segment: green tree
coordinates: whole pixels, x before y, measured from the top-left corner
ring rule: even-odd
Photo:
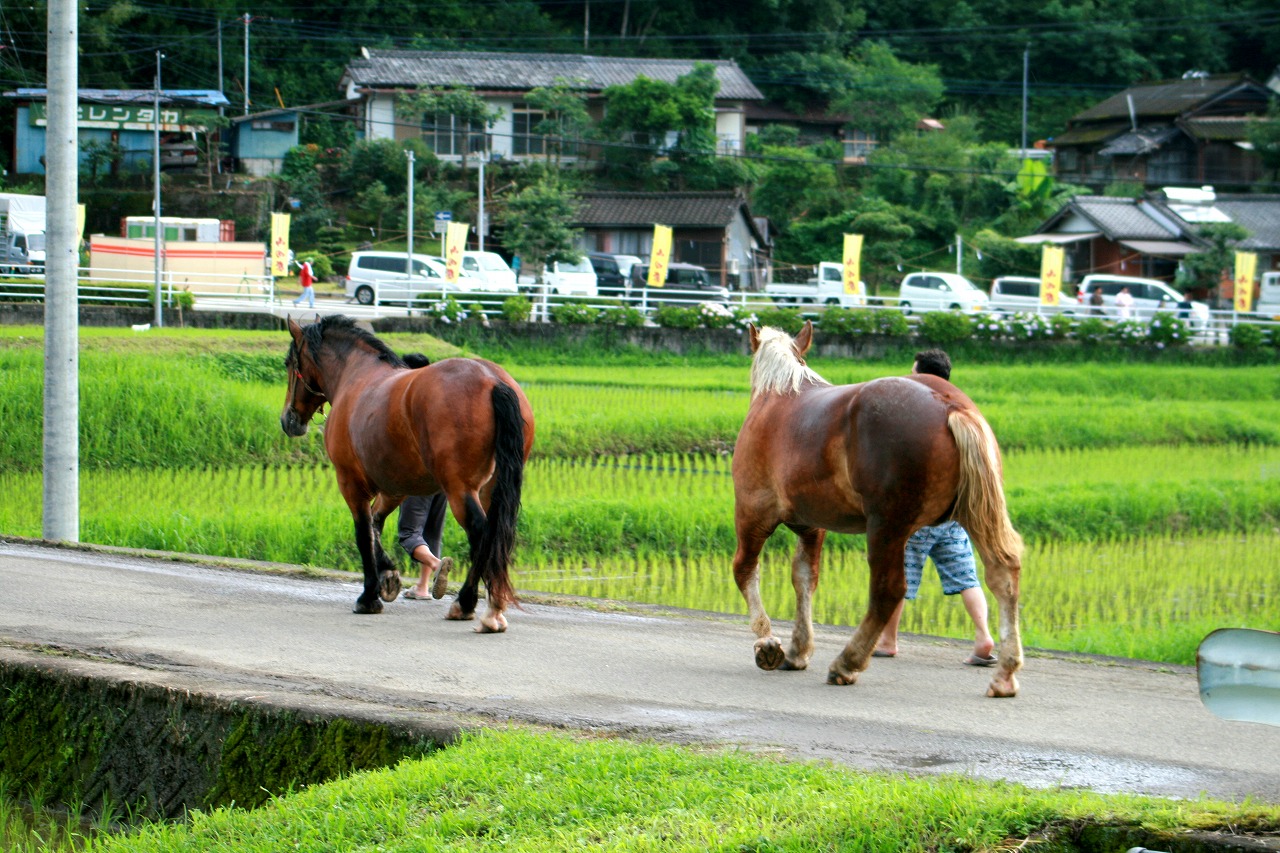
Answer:
[[[487,154],[488,146],[484,134],[502,114],[501,110],[492,106],[472,89],[458,88],[422,91],[401,96],[395,108],[398,117],[419,121],[425,116],[451,116],[456,125],[465,128],[465,141],[461,151],[461,163],[464,173],[467,168],[467,159],[479,127],[479,146]]]
[[[400,203],[400,198],[391,195],[381,181],[374,181],[356,195],[354,206],[354,211],[358,213],[363,222],[373,226],[378,239],[381,240],[384,220],[387,215],[395,210]]]
[[[507,247],[523,259],[527,268],[531,269],[540,281],[545,263],[553,261],[576,261],[582,257],[575,247],[580,231],[571,227],[579,212],[579,201],[554,174],[545,174],[536,182],[524,188],[507,203],[501,217]]]
[[[588,133],[592,124],[586,105],[587,96],[580,81],[571,81],[558,77],[550,87],[538,87],[531,90],[525,98],[529,106],[544,113],[545,118],[532,128],[532,132],[545,137],[546,154],[549,159],[554,154],[554,163],[558,167],[566,150],[575,151],[577,145]]]
[[[678,172],[681,166],[699,166],[715,149],[715,123],[714,100],[719,87],[714,65],[698,62],[689,73],[681,76],[672,84],[640,76],[630,83],[611,86],[604,90],[606,116],[600,127],[607,139],[620,144],[607,149],[606,162],[615,169],[640,178],[652,173],[653,162],[660,152],[668,153]]]
[[[1212,299],[1220,296],[1219,287],[1223,279],[1232,275],[1235,249],[1239,242],[1249,237],[1251,233],[1236,223],[1211,223],[1200,227],[1199,235],[1210,244],[1207,248],[1184,257],[1179,270],[1179,284],[1185,289],[1201,289],[1207,291]]]
[[[912,130],[921,118],[934,113],[942,99],[944,88],[937,66],[913,64],[899,60],[888,46],[881,42],[866,42],[854,58],[850,75],[845,84],[846,91],[833,99],[832,106],[834,111],[854,117],[853,122],[858,129],[873,133],[883,142],[901,133]]]
[[[759,179],[751,194],[753,213],[767,217],[782,226],[798,218],[825,215],[838,194],[839,184],[835,166],[829,161],[820,159],[812,150],[789,148],[766,148],[762,152],[765,158]]]
[[[1263,167],[1267,170],[1271,182],[1280,181],[1280,104],[1273,104],[1270,109],[1266,118],[1250,122],[1247,132],[1247,138],[1261,159]]]

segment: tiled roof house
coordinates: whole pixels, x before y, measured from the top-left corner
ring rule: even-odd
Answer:
[[[1182,79],[1138,85],[1118,93],[1071,118],[1065,131],[1048,142],[1055,152],[1055,171],[1060,180],[1099,187],[1115,181],[1134,182],[1149,186],[1211,184],[1220,188],[1233,187],[1244,189],[1262,176],[1261,159],[1245,144],[1249,122],[1264,114],[1277,93],[1242,74],[1192,75]]]
[[[602,91],[612,85],[628,84],[640,76],[671,83],[693,70],[695,60],[598,57],[582,55],[380,50],[367,48],[347,65],[340,84],[346,97],[360,99],[361,126],[367,139],[423,137],[441,159],[460,160],[464,152],[489,151],[494,158],[519,159],[544,156],[544,141],[531,131],[545,116],[529,107],[524,100],[530,90],[565,80],[587,95],[587,109],[596,120],[603,115]],[[465,127],[451,117],[428,117],[419,123],[396,116],[395,103],[400,96],[420,89],[470,88],[503,113],[491,128]],[[764,100],[763,95],[733,61],[713,61],[720,87],[715,104],[717,137],[723,151],[742,151],[745,131],[745,105]]]

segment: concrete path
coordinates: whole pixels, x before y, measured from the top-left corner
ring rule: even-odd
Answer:
[[[837,761],[863,769],[957,773],[991,779],[1178,797],[1254,798],[1280,803],[1280,727],[1221,721],[1201,707],[1194,669],[1082,656],[1031,655],[1021,676],[1022,694],[1013,701],[984,698],[989,671],[960,665],[966,644],[926,637],[904,637],[898,659],[876,659],[855,687],[826,686],[826,667],[848,638],[849,628],[818,627],[814,667],[806,672],[762,672],[755,668],[746,617],[530,604],[512,613],[506,635],[476,636],[470,624],[443,621],[449,601],[394,602],[379,616],[354,616],[355,584],[148,557],[0,542],[0,656],[17,661],[53,647],[69,654],[66,660],[216,695],[312,706],[319,701],[365,713],[466,725],[512,720],[684,742],[711,742]]]

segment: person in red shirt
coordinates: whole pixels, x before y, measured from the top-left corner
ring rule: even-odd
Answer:
[[[298,298],[293,301],[294,306],[305,300],[310,308],[315,308],[314,283],[314,273],[310,260],[305,260],[299,264],[299,279],[302,289],[302,291]]]

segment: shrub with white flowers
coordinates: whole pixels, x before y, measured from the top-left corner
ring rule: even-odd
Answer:
[[[736,319],[735,314],[728,306],[715,302],[703,302],[697,307],[700,325],[706,328],[726,328],[732,325]]]
[[[976,339],[990,341],[1001,339],[1008,334],[1008,328],[1004,320],[999,316],[988,314],[979,314],[972,318],[973,335]]]
[[[1160,347],[1181,345],[1187,343],[1189,338],[1186,321],[1180,319],[1171,313],[1158,313],[1152,318],[1148,332],[1148,340]]]
[[[442,300],[431,303],[427,306],[426,315],[443,323],[454,323],[464,321],[468,316],[468,312],[451,296],[447,296]]]
[[[1041,340],[1050,337],[1052,333],[1052,328],[1047,318],[1041,314],[1019,312],[1014,314],[1007,319],[1006,324],[1008,337],[1014,341]]]

